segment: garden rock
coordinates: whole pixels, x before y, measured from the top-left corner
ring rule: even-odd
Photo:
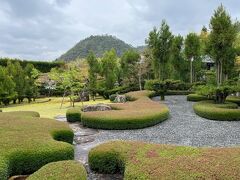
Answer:
[[[117,95],[115,98],[114,102],[117,103],[124,103],[128,100],[126,100],[126,96],[124,95]]]
[[[87,105],[83,107],[82,111],[84,112],[99,111],[108,111],[113,109],[109,106],[105,104],[103,104],[99,103],[101,104],[91,105]]]

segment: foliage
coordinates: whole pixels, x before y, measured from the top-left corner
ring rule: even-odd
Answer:
[[[92,51],[96,54],[97,57],[102,57],[103,55],[106,51],[110,51],[111,49],[115,49],[116,51],[116,55],[120,57],[124,52],[130,49],[134,49],[133,48],[132,46],[127,44],[123,41],[113,36],[107,35],[104,35],[100,36],[91,36],[83,40],[78,43],[64,54],[57,59],[57,60],[70,61],[76,60],[78,58],[86,58],[91,50]]]
[[[35,68],[39,71],[43,73],[51,72],[49,71],[53,68],[59,68],[64,66],[64,63],[62,62],[52,62],[36,61],[29,61],[17,59],[4,58],[0,58],[0,66],[2,66],[6,67],[9,61],[14,64],[17,63],[19,63],[23,69],[28,65],[26,64],[30,64],[34,65],[34,69]]]
[[[174,72],[173,75],[175,79],[184,80],[184,71],[185,59],[184,59],[182,51],[183,51],[183,37],[179,35],[173,38],[173,40],[171,48],[171,61],[173,68]]]
[[[202,117],[213,120],[226,121],[239,121],[240,119],[240,112],[237,104],[226,102],[228,103],[222,104],[215,104],[214,101],[203,101],[196,103],[193,107],[196,114]]]
[[[87,57],[87,61],[89,66],[88,75],[89,83],[88,87],[94,100],[95,100],[97,84],[97,73],[99,73],[99,65],[98,61],[95,56],[95,54],[91,51]]]
[[[15,88],[15,84],[10,75],[8,75],[7,70],[4,68],[0,66],[0,103],[2,103],[6,105],[8,105],[11,100],[15,98],[17,94],[16,95]]]
[[[132,50],[127,50],[122,56],[120,61],[121,69],[122,73],[123,83],[124,86],[128,86],[133,84],[137,84],[138,82],[138,73],[139,69],[138,66],[140,62],[140,56],[136,51]]]
[[[58,179],[71,180],[87,180],[87,173],[83,165],[76,161],[72,161],[68,160],[70,161],[65,161],[53,162],[48,164],[44,166],[33,174],[26,179],[28,180],[54,180]]]
[[[186,57],[190,63],[190,83],[192,83],[196,81],[197,77],[197,73],[201,67],[200,54],[200,49],[201,47],[200,40],[197,34],[195,33],[189,33],[186,38],[185,41],[185,47],[184,52]]]
[[[73,133],[69,127],[65,123],[54,121],[51,119],[45,119],[37,117],[31,117],[33,113],[29,112],[30,113],[25,112],[21,114],[21,112],[17,112],[17,115],[15,112],[7,113],[2,112],[0,115],[0,126],[3,130],[0,133],[1,138],[0,141],[1,146],[0,147],[0,175],[1,179],[6,180],[11,175],[30,174],[37,170],[44,165],[50,162],[62,160],[73,159],[74,155],[74,151],[73,146],[65,142],[60,142],[55,140],[61,140],[66,139],[68,143],[70,141],[69,136],[71,133],[71,143],[73,140]],[[68,137],[64,138],[65,134]],[[35,116],[35,112],[33,115]],[[61,135],[61,133],[65,133]]]
[[[148,98],[151,93],[146,91],[140,91],[136,92],[131,92],[127,94],[127,95],[136,100],[132,102],[128,102],[123,104],[113,104],[109,105],[115,110],[108,111],[107,113],[102,111],[94,112],[86,112],[82,113],[82,121],[83,125],[93,128],[104,129],[136,129],[143,128],[157,124],[167,119],[169,114],[169,110],[165,105],[154,102]],[[141,109],[141,111],[138,110]]]
[[[196,102],[206,100],[209,98],[206,96],[201,95],[197,94],[190,94],[188,95],[187,96],[187,101],[191,101]]]
[[[81,112],[80,108],[70,108],[72,109],[68,109],[66,113],[67,121],[70,122],[80,122],[81,120]]]
[[[224,81],[230,75],[232,70],[233,70],[234,62],[236,56],[235,52],[234,43],[237,36],[237,28],[238,24],[236,23],[234,24],[231,19],[230,15],[226,12],[225,8],[221,4],[218,8],[214,13],[214,14],[211,19],[210,23],[210,27],[211,31],[209,37],[208,51],[211,56],[215,61],[217,74],[217,85],[221,85]]]
[[[239,107],[240,105],[240,97],[234,96],[228,96],[226,99],[226,101],[231,102],[238,104]]]
[[[101,58],[101,66],[102,70],[101,72],[105,80],[105,84],[106,90],[110,90],[113,89],[117,80],[117,55],[115,50],[113,49],[104,53],[102,60]]]
[[[149,34],[149,36],[146,42],[148,45],[148,46],[152,53],[153,57],[153,65],[155,74],[155,78],[160,80],[164,80],[168,78],[168,73],[167,64],[169,63],[171,50],[172,42],[173,37],[171,31],[170,33],[170,29],[165,20],[163,20],[161,26],[159,30],[158,31],[155,27]]]
[[[240,163],[237,159],[239,158],[240,148],[202,148],[178,146],[169,145],[153,144],[141,142],[123,141],[114,141],[102,144],[92,149],[89,154],[89,164],[91,169],[101,173],[112,173],[121,172],[124,176],[124,180],[141,179],[147,180],[158,179],[212,179],[213,177],[217,179],[238,179],[240,175],[240,171],[239,167]]]

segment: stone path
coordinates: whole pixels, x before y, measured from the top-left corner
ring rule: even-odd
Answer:
[[[210,147],[214,147],[235,146],[240,145],[240,122],[224,122],[208,120],[200,117],[195,114],[192,107],[193,103],[186,101],[186,96],[167,96],[165,103],[169,107],[171,115],[169,119],[155,126],[143,129],[135,130],[96,130],[85,128],[78,124],[70,124],[70,125],[74,132],[75,136],[74,140],[75,142],[75,159],[82,162],[88,167],[87,161],[87,157],[89,150],[97,145],[110,140],[135,140],[163,144],[170,144],[192,146],[200,147],[204,146]],[[122,179],[122,175],[116,175],[112,176],[106,175],[94,174],[88,169],[90,180],[101,180]],[[159,97],[154,97],[153,101],[159,101]],[[64,120],[61,116],[60,120]]]

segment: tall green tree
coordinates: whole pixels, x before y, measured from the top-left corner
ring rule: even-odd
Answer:
[[[0,103],[1,101],[4,105],[8,105],[9,104],[11,100],[15,98],[17,94],[15,91],[15,85],[14,81],[13,81],[11,76],[9,75],[5,67],[0,66]]]
[[[29,104],[32,100],[32,98],[35,102],[35,100],[38,95],[38,88],[36,82],[36,81],[39,75],[39,71],[35,68],[34,67],[32,64],[27,64],[27,65],[24,70],[25,72],[25,80],[26,84],[25,85],[26,89],[25,92],[25,96],[28,100]]]
[[[215,11],[214,14],[211,19],[210,24],[210,29],[211,31],[209,37],[209,52],[211,57],[215,60],[216,68],[217,85],[220,86],[223,82],[228,76],[233,68],[234,64],[235,56],[234,43],[237,35],[238,23],[233,23],[230,16],[226,11],[222,4]]]
[[[117,80],[117,55],[115,50],[113,48],[112,50],[105,52],[102,59],[101,60],[102,74],[105,80],[105,87],[108,91],[109,90],[113,89],[115,84]]]
[[[165,20],[163,20],[161,26],[159,30],[158,31],[155,27],[149,34],[149,36],[145,43],[147,43],[149,48],[152,52],[154,60],[153,64],[154,66],[155,74],[155,78],[157,78],[161,80],[167,79],[168,77],[168,71],[167,67],[168,63],[170,60],[170,56],[172,41],[173,37],[169,27]]]
[[[121,66],[123,81],[124,85],[130,86],[128,85],[133,85],[138,82],[138,65],[140,61],[140,57],[139,53],[133,50],[129,50],[125,52],[121,58],[120,62]]]
[[[185,47],[184,52],[187,59],[189,60],[190,64],[190,83],[193,83],[196,75],[196,67],[199,66],[200,52],[200,48],[201,48],[200,44],[200,40],[197,34],[195,33],[189,33],[186,38],[185,41]]]
[[[88,71],[89,87],[89,89],[93,98],[94,102],[95,100],[97,84],[97,75],[99,71],[99,64],[97,59],[94,53],[92,52],[94,51],[90,51],[90,52],[87,57],[88,67],[89,65]]]
[[[25,96],[26,88],[26,80],[25,76],[26,76],[24,71],[22,67],[19,62],[12,63],[11,61],[8,61],[7,66],[7,70],[9,74],[12,78],[15,84],[15,90],[17,94],[16,98],[12,100],[15,105],[17,99],[18,99],[18,103],[21,103],[23,100]]]
[[[171,49],[171,61],[173,68],[174,72],[173,73],[174,79],[182,80],[184,79],[182,73],[183,73],[184,61],[182,50],[183,50],[183,37],[179,35],[173,38],[173,41]]]

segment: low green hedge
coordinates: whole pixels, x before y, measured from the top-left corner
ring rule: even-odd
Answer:
[[[240,97],[234,96],[228,96],[226,99],[227,101],[232,102],[238,104],[239,107],[240,105]]]
[[[197,102],[193,107],[196,114],[202,117],[213,120],[228,121],[239,121],[240,119],[240,109],[236,109],[238,108],[238,105],[234,103],[227,102],[224,104],[215,104],[214,101],[200,101],[202,102]]]
[[[81,110],[77,108],[70,108],[72,109],[68,109],[66,113],[66,117],[68,122],[80,122],[81,120]]]
[[[12,112],[6,113],[2,112],[4,113],[0,113],[0,145],[0,174],[1,180],[6,180],[9,176],[23,174],[30,174],[34,172],[40,168],[47,163],[56,161],[72,159],[74,158],[74,147],[70,144],[73,140],[73,133],[66,123],[55,121],[51,119],[42,118],[36,117],[30,117],[38,115],[37,113],[27,112]],[[59,140],[63,141],[65,142],[60,142]]]
[[[105,111],[85,112],[82,115],[82,122],[85,126],[93,128],[102,129],[137,129],[152,126],[161,122],[167,119],[169,115],[169,110],[166,105],[162,104],[153,101],[148,97],[151,93],[148,91],[140,91],[136,92],[132,92],[126,95],[134,99],[136,100],[134,101],[121,104],[111,104],[113,110],[109,111]]]
[[[187,96],[187,101],[191,101],[196,102],[205,100],[209,99],[205,96],[196,94],[190,94],[188,95]]]
[[[76,161],[58,161],[60,162],[56,162],[50,163],[44,166],[33,174],[26,179],[28,180],[87,180],[87,173],[83,165]]]
[[[102,144],[92,149],[89,153],[88,159],[90,168],[98,173],[108,173],[113,174],[117,172],[124,174],[124,180],[130,180],[135,179],[142,180],[165,179],[214,179],[232,179],[238,180],[240,176],[240,163],[239,159],[240,149],[239,147],[233,148],[200,148],[179,146],[155,144],[151,144],[142,142],[122,141],[115,141]]]
[[[166,95],[188,95],[194,93],[193,91],[186,91],[174,90],[170,90],[166,92]]]
[[[4,114],[7,114],[17,116],[24,116],[27,117],[25,116],[30,117],[40,117],[40,114],[38,112],[30,111],[13,111],[11,112],[4,112]]]

